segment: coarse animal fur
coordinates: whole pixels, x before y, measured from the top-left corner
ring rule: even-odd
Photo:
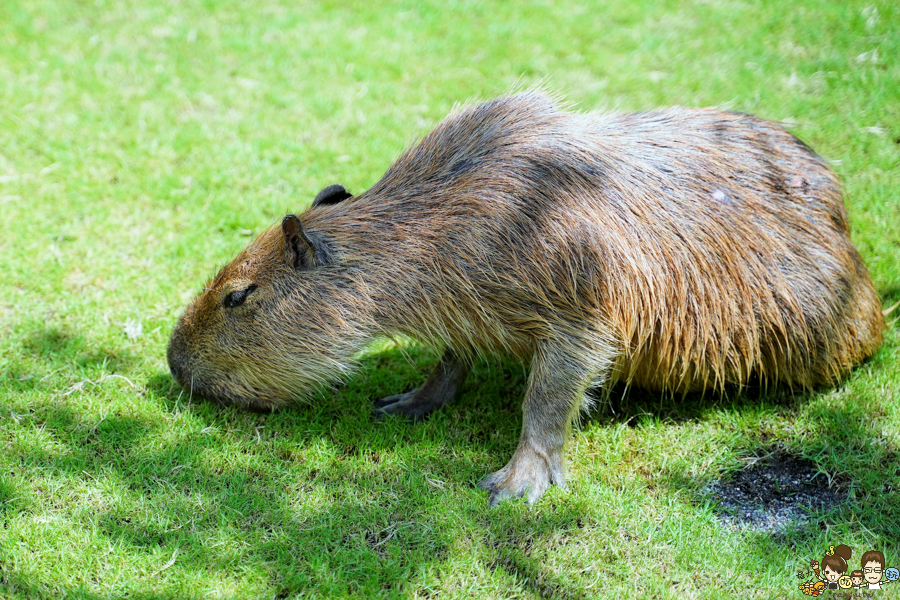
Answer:
[[[350,375],[358,352],[377,336],[404,334],[445,350],[441,362],[421,389],[379,401],[378,411],[421,417],[457,394],[477,353],[508,353],[530,362],[520,443],[509,463],[479,484],[491,493],[491,503],[519,495],[534,503],[550,484],[563,485],[563,446],[588,388],[619,383],[677,393],[744,385],[752,377],[803,389],[834,382],[880,346],[885,323],[871,279],[850,238],[840,182],[816,154],[777,124],[744,114],[707,109],[672,109],[636,114],[580,114],[568,112],[540,92],[527,92],[459,109],[398,158],[378,183],[355,198],[338,185],[325,189],[308,210],[266,230],[214,278],[184,312],[172,335],[168,355],[173,376],[195,394],[261,410],[279,407],[323,384]]]

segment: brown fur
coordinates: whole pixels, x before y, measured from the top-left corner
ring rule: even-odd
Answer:
[[[509,464],[483,482],[493,501],[526,494],[535,502],[549,484],[563,485],[562,447],[588,387],[616,382],[678,393],[746,384],[752,375],[769,382],[804,388],[834,382],[881,345],[884,320],[868,273],[850,239],[840,183],[819,157],[776,124],[747,115],[709,110],[673,109],[637,114],[576,114],[560,110],[551,99],[532,91],[457,110],[397,160],[375,186],[357,197],[333,196],[262,234],[219,273],[181,317],[170,342],[169,361],[176,379],[200,395],[261,409],[281,406],[317,386],[351,374],[355,355],[378,335],[406,334],[447,351],[430,382],[417,392],[384,399],[380,410],[418,417],[456,395],[476,353],[509,353],[531,362],[520,445]],[[225,308],[227,294],[257,285],[240,306]]]

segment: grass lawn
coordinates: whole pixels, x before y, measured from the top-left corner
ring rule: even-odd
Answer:
[[[372,417],[372,400],[418,385],[438,358],[432,349],[381,341],[366,352],[354,380],[292,409],[265,416],[192,401],[172,382],[165,360],[167,338],[180,312],[210,276],[258,233],[290,211],[300,211],[327,184],[340,182],[357,193],[374,184],[397,154],[462,100],[491,97],[541,80],[583,110],[643,110],[666,105],[719,106],[782,121],[833,164],[846,186],[854,238],[886,307],[900,299],[900,6],[890,0],[696,0],[347,2],[299,0],[3,0],[0,4],[0,302],[0,598],[167,599],[210,598],[801,598],[795,573],[841,542],[853,548],[852,569],[865,549],[882,549],[891,567],[900,567],[900,325],[887,332],[885,346],[838,387],[809,393],[675,399],[615,394],[577,429],[569,447],[569,490],[552,489],[535,508],[508,501],[492,511],[475,482],[504,464],[517,444],[525,369],[513,361],[479,362],[459,401],[418,425]],[[778,533],[725,528],[702,489],[776,447],[810,460],[847,499],[800,525]]]

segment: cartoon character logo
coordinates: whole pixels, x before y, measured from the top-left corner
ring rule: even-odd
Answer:
[[[826,584],[827,589],[839,589],[838,581],[848,570],[848,562],[852,554],[852,550],[847,546],[842,544],[837,546],[830,546],[829,551],[823,558],[821,562],[822,568],[822,575],[819,576]]]
[[[821,560],[811,560],[809,572],[799,571],[796,575],[800,580],[812,577],[810,581],[799,584],[798,588],[807,596],[820,596],[828,590],[845,590],[843,597],[852,599],[855,590],[869,590],[882,589],[886,585],[900,580],[900,568],[885,568],[886,562],[882,552],[875,550],[865,551],[860,560],[860,568],[849,572],[849,561],[853,553],[849,546],[842,544],[829,548]],[[842,597],[836,594],[835,598]]]
[[[800,584],[799,588],[805,595],[812,596],[817,596],[821,595],[824,591],[825,587],[825,583],[822,581],[818,581],[814,583],[810,582]]]
[[[875,550],[870,550],[863,554],[861,560],[861,564],[865,580],[868,585],[868,590],[880,589],[887,584],[894,583],[900,575],[900,571],[893,568],[885,570],[885,559],[882,552]],[[882,573],[886,576],[887,580],[882,580]],[[894,578],[890,577],[894,574]]]

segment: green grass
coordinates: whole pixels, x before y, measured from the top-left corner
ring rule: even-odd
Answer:
[[[437,358],[426,349],[381,343],[366,353],[358,377],[310,403],[272,415],[259,415],[189,401],[172,382],[164,359],[167,337],[180,311],[210,275],[260,231],[290,210],[301,210],[322,186],[339,181],[356,193],[373,184],[399,152],[461,100],[491,97],[541,80],[583,109],[641,110],[666,105],[715,105],[783,121],[831,162],[845,183],[854,236],[886,306],[900,299],[900,8],[887,0],[537,2],[316,2],[8,0],[0,3],[0,295],[0,598],[384,598],[801,597],[794,574],[834,544],[883,549],[891,566],[900,566],[900,339],[895,326],[879,353],[837,388],[788,397],[691,398],[686,403],[634,394],[595,411],[570,441],[569,491],[553,488],[535,508],[509,502],[492,511],[474,483],[507,461],[517,441],[525,371],[512,361],[484,361],[472,375],[459,402],[419,425],[372,418],[371,400],[416,385]],[[776,535],[724,530],[700,490],[751,455],[779,445],[813,460],[850,499],[791,532]]]

